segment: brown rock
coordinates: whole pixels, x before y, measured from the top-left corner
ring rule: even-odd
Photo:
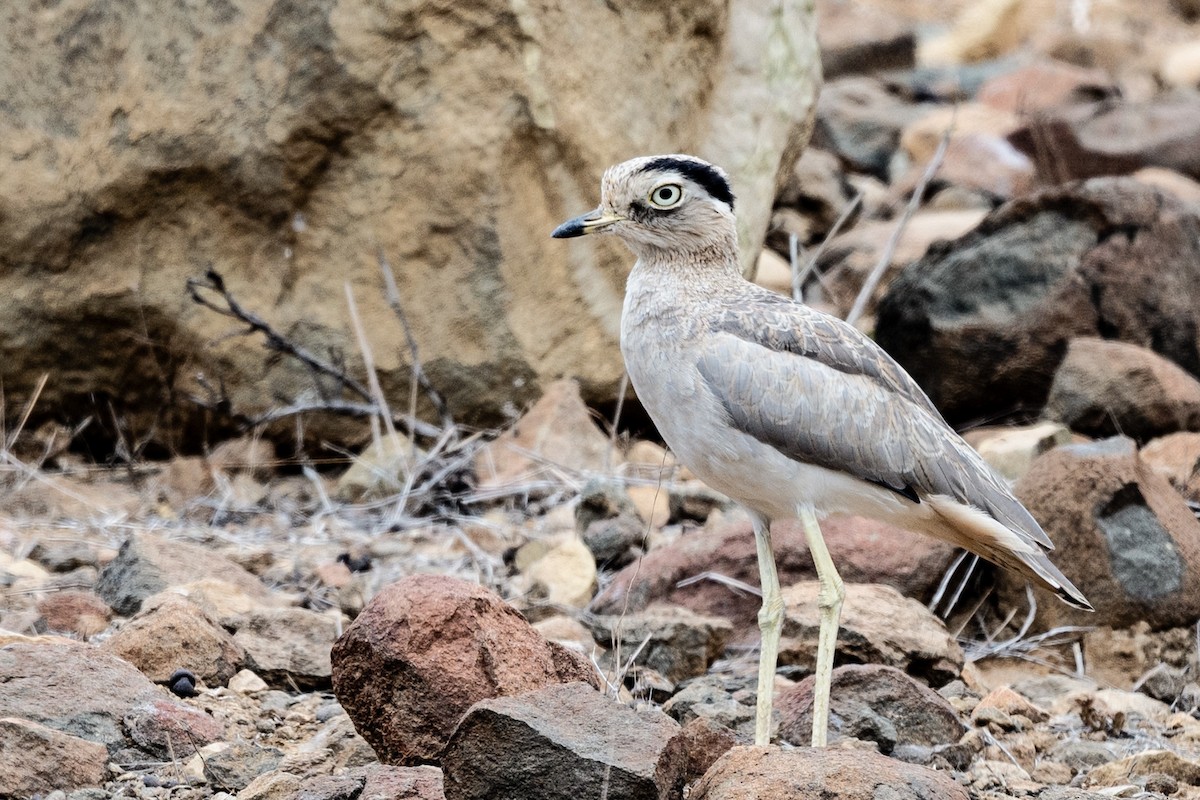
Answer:
[[[680,740],[687,759],[685,782],[691,784],[700,778],[720,757],[737,744],[737,738],[734,731],[713,721],[709,718],[696,716],[685,724],[676,736]]]
[[[269,442],[255,437],[241,437],[220,442],[209,455],[208,460],[212,468],[232,475],[243,473],[248,474],[260,481],[267,481],[273,476],[275,463],[275,447]]]
[[[802,239],[801,244],[808,244],[810,239],[827,233],[845,209],[853,196],[844,177],[839,159],[832,153],[813,147],[808,147],[793,166],[776,198],[777,205],[800,210],[811,223],[809,239]],[[787,253],[787,243],[786,238],[778,242],[780,252]]]
[[[685,607],[656,603],[643,610],[612,616],[590,616],[586,619],[596,643],[629,658],[632,653],[639,653],[633,663],[656,670],[673,683],[705,674],[708,668],[722,653],[732,633],[732,624],[723,618],[699,615]]]
[[[1200,501],[1200,433],[1192,432],[1178,432],[1154,439],[1141,448],[1138,456],[1156,472],[1164,477],[1190,500]]]
[[[300,608],[259,609],[233,620],[230,625],[235,628],[234,643],[245,651],[245,664],[269,684],[278,688],[291,689],[298,687],[304,690],[330,687],[332,672],[330,649],[344,626],[344,619],[335,613],[322,613]]]
[[[1099,99],[1117,93],[1117,86],[1106,73],[1097,69],[1089,69],[1060,61],[1048,60],[1031,63],[987,80],[975,95],[980,103],[1018,115],[1049,111],[1078,102]]]
[[[856,750],[802,748],[793,750],[763,747],[735,747],[718,760],[693,789],[690,800],[789,800],[806,797],[819,797],[823,800],[878,800],[886,796],[890,800],[967,800],[968,792],[947,775],[922,767],[898,761],[870,751]]]
[[[93,592],[69,590],[49,594],[38,600],[37,608],[43,619],[47,630],[68,633],[73,633],[85,638],[105,630],[112,615],[107,603]]]
[[[1066,624],[1127,626],[1144,619],[1154,630],[1192,624],[1200,614],[1200,523],[1170,484],[1136,456],[1130,439],[1112,439],[1090,444],[1061,446],[1040,457],[1014,490],[1055,543],[1054,561],[1096,607],[1094,614],[1070,608],[1042,590],[1035,590],[1038,626],[1044,629]],[[997,574],[999,594],[1004,604],[1025,606],[1025,579],[1000,570]]]
[[[1152,186],[1162,191],[1173,195],[1185,203],[1195,208],[1200,207],[1200,181],[1191,178],[1172,170],[1156,167],[1145,167],[1132,174],[1135,179]]]
[[[1073,430],[1095,437],[1123,434],[1143,442],[1154,437],[1183,430],[1200,431],[1200,381],[1175,364],[1150,350],[1127,343],[1090,337],[1083,337],[1070,340],[1065,357],[1055,373],[1044,411],[1045,416],[1062,422]]]
[[[63,641],[31,640],[0,645],[0,682],[5,690],[0,693],[0,717],[19,717],[36,722],[58,731],[104,745],[112,752],[139,740],[132,732],[146,720],[147,731],[162,730],[157,721],[170,714],[178,714],[184,725],[177,733],[176,748],[187,749],[183,730],[195,729],[193,739],[201,745],[211,741],[206,735],[224,733],[212,718],[175,702],[130,664],[96,647]]]
[[[12,6],[3,16],[0,75],[40,75],[34,93],[3,86],[10,111],[0,125],[0,162],[16,165],[0,178],[0,289],[7,403],[19,409],[48,368],[56,371],[35,405],[38,419],[105,414],[109,397],[130,430],[197,436],[209,412],[188,401],[198,370],[227,393],[235,412],[253,415],[317,389],[307,368],[229,332],[228,320],[186,301],[184,281],[216,263],[241,301],[314,354],[358,353],[343,299],[343,283],[352,283],[386,396],[406,397],[411,372],[404,335],[379,289],[379,252],[391,259],[425,369],[461,418],[498,420],[505,402],[527,402],[556,376],[584,371],[592,399],[612,399],[620,382],[621,366],[611,322],[628,268],[628,254],[612,243],[599,251],[567,248],[546,236],[555,224],[594,205],[598,176],[631,152],[693,151],[725,166],[733,176],[747,251],[758,252],[780,169],[802,146],[819,79],[815,24],[809,4],[768,7],[748,2],[617,8],[602,5],[515,13],[507,2],[487,2],[465,18],[449,0],[392,11],[362,0],[336,4],[306,0],[288,5],[171,6],[168,22],[127,7],[63,6],[46,15],[27,5]],[[334,415],[310,415],[304,426],[313,437],[346,439],[350,427]],[[649,97],[670,84],[670,103],[612,104],[614,96]],[[613,41],[621,41],[623,55],[597,76]],[[164,414],[162,398],[179,398],[179,405]],[[464,128],[464,108],[476,119]]]
[[[890,70],[907,69],[915,66],[916,46],[916,30],[911,19],[876,5],[845,3],[834,0],[823,0],[817,3],[819,24],[818,32],[823,78],[830,80],[845,74],[870,74]]]
[[[1132,179],[1099,179],[1050,189],[1010,202],[988,216],[975,230],[956,241],[936,246],[897,276],[879,305],[875,339],[909,371],[950,422],[1002,417],[1017,410],[1040,408],[1048,395],[1051,379],[1071,338],[1096,335],[1149,347],[1194,374],[1200,374],[1200,307],[1191,299],[1200,296],[1200,220],[1176,200]]]
[[[1200,177],[1200,94],[1192,90],[1164,94],[1143,102],[1104,102],[1073,106],[1049,117],[1033,118],[1010,135],[1012,143],[1037,163],[1039,174],[1057,182],[1098,176],[1127,174],[1146,166],[1164,167],[1194,177]]]
[[[437,761],[462,715],[477,701],[524,692],[545,685],[584,680],[600,685],[593,668],[582,657],[545,640],[509,605],[483,587],[448,577],[414,575],[389,586],[373,598],[333,647],[333,690],[358,729],[385,763],[408,764]]]
[[[0,795],[16,798],[41,796],[56,790],[69,791],[79,788],[102,785],[107,777],[108,751],[103,745],[72,736],[28,720],[8,717],[0,719]]]
[[[1033,425],[1016,427],[998,427],[977,428],[964,433],[965,440],[974,447],[988,464],[1007,480],[1015,481],[1027,473],[1035,459],[1043,453],[1055,447],[1072,441],[1070,431],[1060,423],[1042,422]]]
[[[133,664],[153,681],[163,684],[178,669],[188,669],[210,686],[223,686],[241,667],[246,654],[229,633],[199,607],[185,599],[166,597],[152,608],[142,611],[102,644],[104,649]]]
[[[754,540],[748,521],[723,527],[712,533],[688,534],[670,545],[651,551],[638,563],[621,570],[591,604],[594,612],[605,614],[642,609],[658,599],[687,607],[700,614],[723,617],[735,624],[735,639],[757,636],[756,618],[762,600],[752,594],[739,592],[718,581],[701,580],[681,587],[678,582],[710,572],[757,587],[759,580]],[[872,520],[834,517],[820,523],[833,559],[846,583],[886,583],[908,596],[928,599],[957,553],[949,545]],[[773,525],[772,541],[782,586],[816,576],[800,523],[784,520]]]
[[[930,684],[938,686],[959,677],[965,657],[954,637],[921,602],[901,596],[894,588],[877,584],[856,584],[846,583],[834,663],[872,663],[895,667]],[[802,581],[783,590],[785,609],[779,657],[780,665],[802,665],[810,671],[815,663],[819,625],[817,600],[819,585],[818,581]]]
[[[447,746],[443,760],[446,800],[484,799],[497,797],[497,787],[504,787],[505,795],[533,800],[563,800],[597,795],[597,787],[606,786],[610,797],[637,800],[667,800],[680,797],[688,765],[678,724],[656,709],[632,710],[581,682],[562,685],[550,685],[523,694],[479,701],[466,714]]]
[[[576,381],[567,379],[551,384],[539,400],[510,428],[480,451],[475,462],[476,474],[482,486],[513,486],[534,481],[546,468],[547,463],[569,470],[600,472],[617,465],[619,456],[611,450],[609,439],[598,428],[580,395],[580,387]]]
[[[1011,717],[1017,715],[1023,716],[1035,723],[1046,721],[1049,717],[1049,713],[1035,705],[1008,686],[1002,686],[993,690],[983,697],[976,705],[972,713],[972,719],[978,724],[979,716],[985,714],[992,709],[997,710]]]
[[[116,558],[106,565],[96,585],[96,591],[117,613],[128,616],[137,612],[145,599],[167,588],[203,579],[223,580],[251,597],[266,599],[269,591],[256,577],[228,559],[200,545],[176,540],[166,540],[150,534],[135,534],[123,543]]]
[[[1168,775],[1185,785],[1200,786],[1200,761],[1185,758],[1174,752],[1167,750],[1147,750],[1110,763],[1098,766],[1088,772],[1084,785],[1090,787],[1104,787],[1130,784],[1133,778],[1154,775]]]
[[[934,691],[896,668],[874,664],[840,666],[833,671],[831,689],[830,741],[835,742],[846,737],[876,742],[881,753],[887,755],[899,748],[923,747],[927,749],[957,742],[966,729],[949,703]],[[814,676],[809,677],[780,693],[775,705],[780,717],[779,737],[798,746],[808,746],[811,741]]]

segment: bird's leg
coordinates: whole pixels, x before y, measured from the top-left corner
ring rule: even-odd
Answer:
[[[807,543],[815,565],[820,586],[818,600],[820,622],[814,691],[812,747],[822,747],[826,745],[829,719],[831,678],[841,610],[844,594],[843,582],[838,574],[825,544],[818,521],[812,508],[802,507],[799,515],[805,531]]]
[[[752,521],[756,544],[763,602],[758,617],[761,634],[761,643],[757,692],[755,744],[759,746],[770,745],[774,681],[783,614],[783,602],[770,537],[769,524],[767,520],[754,515]]]

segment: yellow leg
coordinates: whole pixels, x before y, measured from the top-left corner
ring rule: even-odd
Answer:
[[[820,586],[818,598],[820,622],[814,691],[812,747],[825,747],[827,740],[829,713],[831,677],[841,609],[844,596],[844,587],[830,556],[821,533],[818,521],[812,508],[805,507],[800,509],[799,516],[804,528],[807,542],[815,565]]]
[[[755,515],[752,520],[756,543],[763,603],[758,617],[762,640],[760,654],[756,711],[755,744],[761,746],[770,745],[774,681],[783,614],[783,604],[771,542],[768,521]]]

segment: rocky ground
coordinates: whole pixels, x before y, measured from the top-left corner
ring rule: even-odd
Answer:
[[[834,679],[832,750],[807,749],[816,630],[814,574],[801,531],[780,524],[774,539],[788,606],[776,690],[776,749],[750,748],[755,697],[757,572],[748,521],[652,441],[629,436],[628,419],[598,419],[569,380],[552,385],[514,425],[498,435],[445,424],[414,441],[380,426],[355,453],[331,459],[296,457],[253,435],[221,442],[201,456],[100,466],[80,456],[75,431],[52,424],[6,430],[0,457],[0,796],[22,798],[641,798],[1200,798],[1200,118],[1200,9],[1186,2],[1098,3],[981,2],[952,25],[960,3],[820,3],[826,75],[814,138],[778,197],[757,280],[853,319],[902,362],[1039,519],[1056,544],[1055,560],[1098,608],[1084,615],[949,547],[864,519],[830,519],[824,529],[848,589]]]

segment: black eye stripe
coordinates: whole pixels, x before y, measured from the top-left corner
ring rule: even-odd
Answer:
[[[699,185],[715,199],[727,203],[733,210],[735,198],[727,181],[718,171],[709,165],[701,162],[671,157],[658,157],[650,160],[641,168],[640,172],[659,171],[674,171]]]

